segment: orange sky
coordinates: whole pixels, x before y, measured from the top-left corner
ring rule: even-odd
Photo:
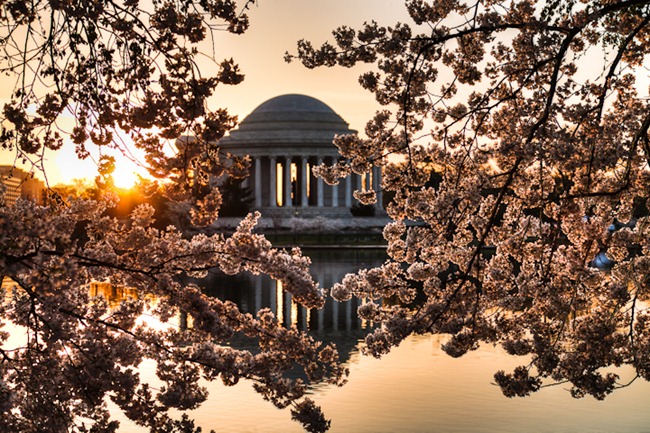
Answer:
[[[330,31],[343,24],[357,29],[366,21],[375,20],[383,25],[392,25],[399,21],[411,23],[402,0],[258,0],[249,11],[251,27],[244,35],[233,35],[223,32],[217,33],[214,45],[216,61],[233,57],[247,78],[238,86],[220,86],[209,102],[211,109],[225,108],[242,119],[261,103],[275,96],[288,93],[302,93],[318,98],[330,106],[348,122],[352,128],[362,132],[366,121],[373,115],[378,106],[372,94],[362,89],[358,83],[358,76],[370,67],[363,66],[347,69],[338,67],[309,70],[297,63],[287,64],[283,58],[286,51],[294,52],[297,40],[304,38],[311,41],[317,46],[324,41],[332,39]],[[79,161],[76,157],[72,145],[68,145],[59,151],[46,154],[48,181],[50,185],[85,177],[93,178],[96,174],[96,166],[92,160]],[[133,182],[136,165],[128,162],[119,163],[115,174],[116,182],[120,187]],[[0,76],[0,105],[9,98],[13,83],[8,83]],[[647,97],[650,80],[646,72],[639,77],[638,88],[642,97]],[[597,49],[587,61],[591,62],[596,58],[594,66],[586,70],[599,73],[602,62],[602,51]],[[13,152],[0,150],[0,164],[13,164]],[[202,48],[208,52],[212,52],[212,43],[208,40]],[[208,69],[215,66],[206,60],[204,68],[205,75],[209,75]]]
[[[377,108],[373,95],[359,87],[357,78],[365,68],[357,67],[352,69],[336,68],[308,70],[298,63],[286,64],[283,59],[285,51],[295,51],[296,41],[302,38],[310,40],[316,45],[331,38],[331,31],[342,24],[358,28],[366,21],[375,20],[382,24],[391,25],[398,21],[408,21],[408,16],[402,0],[259,0],[249,11],[251,26],[245,35],[216,34],[215,47],[217,60],[233,57],[247,78],[238,86],[220,86],[210,101],[210,108],[227,108],[242,119],[257,106],[268,99],[281,94],[292,93],[302,93],[318,98],[330,106],[348,122],[353,129],[361,130]],[[70,144],[57,152],[50,152],[47,156],[48,181],[50,185],[70,181],[75,178],[96,176],[96,167],[92,161],[78,161]],[[132,182],[135,165],[123,162],[119,164],[115,176],[118,186]],[[0,164],[13,164],[13,152],[0,151]],[[0,85],[0,102],[7,99],[11,91],[11,84]],[[207,42],[204,50],[212,51],[211,42]],[[207,61],[205,68],[213,67]]]

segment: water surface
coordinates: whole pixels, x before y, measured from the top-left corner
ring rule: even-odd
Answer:
[[[233,281],[214,275],[205,282],[207,290],[214,295],[237,302],[243,310],[251,311],[268,306],[287,324],[294,324],[315,334],[317,338],[335,342],[341,352],[341,358],[350,369],[349,382],[342,388],[321,385],[314,388],[311,395],[332,421],[332,433],[520,432],[650,432],[650,383],[639,380],[626,389],[619,390],[604,401],[597,401],[590,397],[578,400],[571,397],[567,385],[545,388],[531,397],[510,399],[503,396],[499,388],[492,383],[492,375],[499,369],[510,370],[526,361],[506,355],[496,347],[484,347],[459,359],[452,359],[440,350],[444,336],[419,336],[410,338],[380,360],[360,355],[361,340],[371,325],[363,322],[356,315],[357,300],[342,304],[328,301],[323,312],[308,311],[295,305],[274,281],[264,278],[242,276]],[[289,410],[279,410],[261,399],[246,382],[228,388],[216,382],[208,384],[211,394],[207,402],[191,414],[205,430],[214,429],[218,432],[247,433],[303,432],[301,426],[291,420]],[[305,250],[313,260],[313,275],[322,286],[329,287],[347,273],[382,263],[386,259],[382,250]],[[120,432],[140,431],[126,420]],[[620,372],[625,376],[631,376],[631,370]]]

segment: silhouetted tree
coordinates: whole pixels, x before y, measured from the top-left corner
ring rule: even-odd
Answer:
[[[251,207],[254,200],[251,188],[243,186],[243,179],[236,179],[229,176],[219,187],[222,198],[222,203],[219,212],[220,216],[229,217],[241,217],[246,215],[251,211]]]

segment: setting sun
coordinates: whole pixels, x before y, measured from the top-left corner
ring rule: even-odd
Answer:
[[[135,166],[132,162],[125,159],[125,160],[116,165],[115,171],[113,173],[113,179],[116,187],[126,189],[130,189],[134,187],[138,181],[138,176],[147,177],[146,172],[143,172],[142,168]],[[136,169],[140,169],[137,172]]]
[[[636,432],[648,430],[650,397],[650,59],[650,0],[331,0],[327,1],[185,0],[0,0],[0,433],[103,432],[118,433],[228,431],[336,433],[412,432]]]
[[[75,153],[74,147],[71,143],[67,143],[56,153],[56,157],[49,161],[48,168],[52,167],[48,174],[48,181],[52,186],[61,183],[67,184],[71,183],[73,179],[86,179],[93,181],[98,174],[97,157],[93,155],[81,161]],[[115,159],[115,169],[113,173],[114,184],[119,188],[128,189],[132,188],[138,181],[138,176],[148,178],[149,176],[145,168],[138,164],[135,158],[144,159],[141,155],[134,155],[130,158],[128,158],[118,152],[114,152],[113,155]]]

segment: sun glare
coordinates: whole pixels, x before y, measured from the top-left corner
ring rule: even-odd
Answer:
[[[48,163],[48,178],[53,186],[59,183],[70,184],[75,179],[86,179],[93,182],[98,173],[98,169],[97,165],[98,155],[94,154],[91,157],[81,160],[76,155],[74,146],[70,143],[66,143],[54,156]],[[112,175],[115,186],[122,189],[131,189],[138,183],[138,175],[146,178],[150,177],[146,169],[134,161],[138,158],[145,159],[137,152],[137,148],[132,158],[128,158],[118,152],[112,152],[115,159],[115,169]]]
[[[113,173],[113,178],[115,186],[119,188],[126,189],[130,189],[134,187],[138,181],[138,175],[131,164],[122,163],[124,164],[117,164],[114,172]],[[145,174],[141,173],[139,174],[142,176]]]

